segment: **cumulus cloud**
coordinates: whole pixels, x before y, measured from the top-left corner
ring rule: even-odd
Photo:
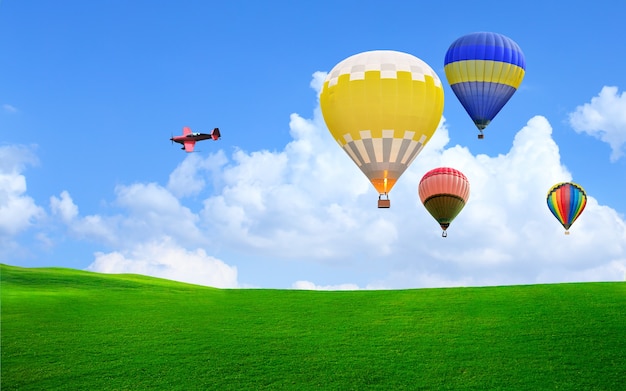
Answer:
[[[116,204],[127,212],[120,217],[118,230],[126,235],[137,238],[137,233],[141,233],[141,238],[145,240],[163,235],[181,240],[186,239],[194,242],[201,241],[204,237],[196,224],[199,218],[188,208],[182,205],[178,199],[167,189],[155,183],[142,184],[138,183],[128,186],[117,186],[116,191]]]
[[[350,254],[358,242],[361,253],[377,256],[389,253],[389,244],[395,240],[396,228],[383,218],[375,209],[362,207],[366,200],[362,196],[368,193],[369,183],[329,136],[323,133],[319,123],[307,120],[293,113],[290,124],[293,139],[281,152],[258,151],[247,154],[240,150],[234,154],[232,163],[226,165],[220,174],[223,187],[205,201],[201,215],[204,221],[219,229],[222,240],[249,252],[294,259],[313,258],[332,261]],[[375,198],[370,200],[370,206],[377,204]]]
[[[312,75],[313,77],[310,86],[319,93],[321,90],[323,86],[323,84],[327,76],[326,72],[317,71]]]
[[[94,215],[80,216],[78,207],[74,202],[69,192],[64,190],[59,197],[53,196],[50,197],[50,207],[51,215],[59,218],[62,223],[66,224],[68,231],[72,237],[79,239],[85,239],[99,243],[103,243],[109,245],[119,245],[124,237],[124,233],[120,232],[118,227],[121,216],[108,216]]]
[[[544,116],[533,117],[514,135],[510,148],[497,155],[474,154],[467,146],[450,145],[448,124],[443,119],[436,134],[390,192],[391,209],[377,209],[378,193],[328,133],[318,106],[310,119],[292,113],[289,124],[291,139],[281,150],[245,152],[237,149],[229,156],[221,151],[204,156],[192,153],[171,173],[167,186],[154,183],[137,183],[115,187],[112,213],[82,216],[67,191],[50,200],[50,210],[75,234],[101,243],[109,249],[98,253],[89,270],[120,273],[138,273],[219,287],[266,286],[264,279],[287,272],[279,268],[271,269],[258,265],[269,259],[283,265],[302,265],[309,273],[286,284],[293,289],[374,289],[539,283],[548,282],[622,280],[626,266],[626,223],[610,206],[600,205],[591,193],[586,208],[567,237],[546,206],[546,192],[554,183],[571,180],[573,176],[561,161],[559,148],[552,137],[552,127]],[[437,166],[450,166],[462,171],[472,184],[469,202],[448,230],[448,238],[442,238],[439,226],[420,203],[416,188],[423,174]],[[243,283],[237,281],[237,267],[242,273],[245,268],[264,270]],[[311,84],[319,92],[323,73],[316,74]],[[10,194],[22,194],[20,186]],[[220,251],[222,261],[212,256]]]
[[[77,238],[86,239],[104,244],[111,247],[122,248],[129,248],[138,242],[147,242],[163,236],[169,237],[183,245],[203,243],[207,245],[210,241],[205,240],[205,235],[198,226],[199,217],[188,208],[182,205],[179,200],[167,189],[155,183],[136,183],[131,185],[120,185],[115,188],[115,199],[111,204],[121,210],[116,214],[103,215],[99,214],[80,216],[79,211],[70,194],[66,191],[62,192],[60,197],[52,196],[50,200],[50,208],[53,215],[58,216],[67,226],[70,233]]]
[[[448,129],[444,120],[430,143],[403,176],[390,194],[392,206],[388,211],[375,208],[376,194],[365,178],[329,136],[317,110],[312,121],[293,114],[290,124],[293,140],[281,151],[237,152],[218,175],[224,185],[206,200],[200,215],[210,226],[219,227],[219,239],[240,251],[302,262],[318,262],[355,268],[379,266],[383,275],[362,285],[372,288],[393,287],[486,285],[546,282],[575,281],[588,274],[602,280],[621,279],[620,265],[626,265],[626,230],[623,219],[612,209],[598,204],[591,195],[586,211],[573,227],[571,236],[563,236],[563,229],[549,212],[545,200],[546,192],[554,183],[571,180],[573,176],[561,162],[559,148],[552,138],[552,127],[544,116],[533,117],[515,136],[510,150],[495,156],[475,155],[466,147],[449,145]],[[469,203],[452,225],[447,239],[440,238],[438,225],[419,203],[416,189],[422,174],[437,166],[453,166],[468,175],[472,188]],[[327,286],[298,281],[292,286],[312,289]],[[346,273],[346,286],[354,286]]]
[[[86,270],[104,273],[128,273],[148,275],[178,281],[221,288],[238,288],[237,275],[237,268],[226,264],[222,261],[207,254],[202,248],[191,251],[185,249],[177,245],[169,238],[162,238],[161,240],[137,244],[131,249],[106,253],[96,253],[94,261]]]
[[[60,195],[60,198],[53,196],[50,197],[50,208],[53,215],[59,216],[63,221],[67,223],[75,219],[78,214],[78,208],[67,191],[63,191]]]
[[[26,178],[22,173],[27,165],[32,165],[37,163],[37,159],[29,147],[23,146],[0,146],[0,236],[5,240],[23,231],[32,225],[36,219],[43,217],[45,214],[43,209],[35,203],[31,197],[26,194],[27,190]]]
[[[88,239],[116,250],[109,252],[97,252],[93,263],[89,266],[88,270],[106,273],[133,273],[222,288],[230,288],[237,287],[237,269],[206,253],[202,246],[210,243],[197,226],[198,216],[180,204],[179,200],[167,189],[155,183],[137,184],[116,187],[114,205],[121,209],[120,213],[112,215],[94,215],[80,216],[78,208],[67,191],[62,192],[60,197],[50,197],[50,208],[53,215],[58,216],[67,225],[69,233],[74,237],[80,239]],[[190,245],[195,250],[188,250],[184,245]]]
[[[569,122],[576,132],[581,133],[586,133],[601,140],[609,144],[612,150],[610,159],[613,163],[623,156],[626,150],[626,92],[618,93],[618,88],[613,86],[604,86],[598,96],[592,98],[591,102],[577,107],[575,111],[569,115]]]
[[[199,194],[207,185],[208,178],[216,177],[212,174],[219,171],[227,161],[227,159],[222,150],[203,159],[198,154],[191,154],[187,156],[170,175],[167,188],[171,193],[180,198]]]
[[[404,284],[408,275],[414,275],[413,281],[432,287],[431,281],[443,286],[460,285],[484,285],[547,282],[544,278],[548,273],[553,278],[551,282],[574,281],[591,269],[597,270],[599,265],[626,264],[626,226],[615,210],[601,205],[591,196],[585,212],[574,225],[571,238],[563,235],[563,229],[548,211],[545,200],[546,192],[553,183],[571,180],[571,174],[560,162],[559,150],[551,135],[551,126],[544,117],[538,116],[529,120],[526,126],[516,134],[511,148],[507,153],[496,156],[472,155],[468,148],[455,146],[425,156],[415,166],[421,173],[434,166],[452,166],[465,173],[471,184],[471,194],[468,204],[452,225],[447,240],[408,247],[402,251],[419,253],[426,262],[414,261],[406,262],[405,275],[392,274],[381,282],[396,285],[394,281]],[[596,272],[595,276],[603,280],[613,280],[622,276],[613,268],[605,268],[602,277]],[[421,238],[425,230],[415,227]],[[415,185],[419,178],[411,178]]]
[[[563,229],[548,211],[545,201],[546,192],[555,183],[572,179],[572,175],[561,162],[558,146],[552,138],[552,127],[545,117],[535,116],[515,135],[510,150],[494,156],[474,155],[469,148],[457,145],[451,146],[446,123],[442,121],[436,134],[391,192],[392,208],[384,211],[376,208],[377,195],[367,180],[327,132],[318,107],[311,120],[292,113],[289,125],[292,139],[283,150],[245,152],[237,149],[229,158],[220,152],[204,157],[192,154],[172,173],[167,187],[137,184],[117,193],[117,204],[125,206],[132,219],[154,234],[172,234],[165,226],[186,226],[185,231],[199,233],[186,246],[207,246],[209,237],[224,248],[231,249],[232,262],[237,263],[236,257],[263,259],[272,258],[331,267],[341,266],[346,283],[318,284],[310,282],[324,277],[316,276],[291,284],[296,289],[356,289],[361,285],[366,289],[507,284],[570,281],[585,279],[613,280],[621,278],[626,262],[626,229],[623,219],[611,208],[601,205],[591,196],[586,210],[573,227],[571,236],[563,236]],[[440,228],[419,202],[417,187],[423,173],[437,166],[452,166],[464,172],[471,182],[471,195],[468,205],[453,223],[447,239],[440,238]],[[210,182],[213,190],[203,199],[201,210],[183,207],[175,197],[201,194]],[[348,270],[358,270],[361,266],[379,271],[378,276],[355,284]],[[310,84],[319,89],[321,73]],[[136,235],[134,228],[125,231],[131,236]],[[126,219],[122,225],[132,225]]]
[[[23,173],[27,166],[38,164],[37,159],[31,147],[20,145],[0,146],[0,259],[14,259],[30,251],[18,243],[16,238],[45,217],[45,212],[43,208],[36,204],[35,200],[27,194],[27,181]]]

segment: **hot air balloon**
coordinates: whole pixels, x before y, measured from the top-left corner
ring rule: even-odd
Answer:
[[[547,197],[547,203],[549,208],[552,213],[563,226],[565,229],[565,234],[569,236],[569,229],[583,211],[586,205],[587,199],[585,191],[580,185],[569,182],[555,184],[548,192]]]
[[[469,182],[463,173],[453,168],[447,167],[440,167],[427,172],[422,178],[418,187],[419,196],[426,209],[437,221],[443,230],[442,237],[447,237],[446,231],[450,224],[461,211],[469,198],[470,188]]]
[[[520,85],[525,74],[525,58],[519,46],[511,39],[503,35],[490,32],[476,32],[459,38],[451,44],[445,56],[444,65],[445,74],[451,88],[479,130],[478,138],[483,139],[483,131],[509,100]]]
[[[328,129],[337,142],[367,177],[379,193],[378,208],[389,208],[388,194],[403,173],[430,139],[436,130],[443,113],[444,92],[440,79],[430,66],[413,55],[401,52],[386,50],[380,50],[360,53],[347,58],[336,65],[327,76],[320,95],[321,110]]]

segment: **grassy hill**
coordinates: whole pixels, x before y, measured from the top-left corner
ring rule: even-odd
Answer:
[[[134,275],[107,275],[60,268],[30,269],[1,265],[1,390],[129,390],[152,389],[183,390],[258,390],[262,389],[327,390],[547,390],[617,390],[626,388],[626,283],[593,283],[384,291],[308,291],[259,289],[223,290]]]

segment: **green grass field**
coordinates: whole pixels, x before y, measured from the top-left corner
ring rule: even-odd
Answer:
[[[57,268],[30,269],[1,265],[1,390],[155,390],[250,390],[269,389],[322,390],[626,390],[626,283],[588,283],[468,288],[373,291],[313,291],[250,289],[220,290],[134,275],[109,275]]]

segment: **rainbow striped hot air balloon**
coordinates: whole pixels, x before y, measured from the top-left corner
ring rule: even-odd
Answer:
[[[338,63],[327,76],[320,95],[321,110],[328,129],[337,142],[365,175],[379,193],[378,207],[389,208],[388,194],[402,174],[421,151],[437,129],[443,112],[444,94],[440,79],[430,66],[415,56],[406,53],[388,50],[376,50],[353,55]]]
[[[580,185],[569,182],[555,184],[548,192],[547,197],[547,205],[552,213],[563,226],[565,229],[565,234],[568,235],[571,226],[582,213],[586,205],[587,199],[585,191]]]
[[[419,197],[427,210],[437,221],[443,230],[442,234],[443,238],[447,236],[446,230],[454,219],[461,211],[469,198],[470,188],[469,182],[463,173],[453,168],[447,167],[440,167],[427,172],[420,181],[418,188]]]
[[[448,82],[451,88],[469,115],[480,132],[478,138],[483,138],[483,131],[509,100],[520,85],[525,74],[526,65],[524,56],[519,46],[511,39],[501,34],[489,32],[478,32],[463,36],[452,43],[445,55],[444,68]]]

